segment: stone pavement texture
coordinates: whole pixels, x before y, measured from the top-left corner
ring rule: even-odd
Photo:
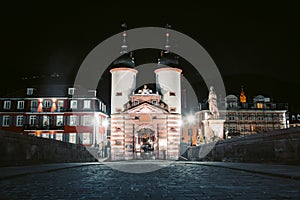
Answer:
[[[7,168],[0,168],[0,199],[300,199],[300,182],[296,175],[290,176],[292,174],[299,174],[299,166],[290,166],[268,165],[237,163],[187,162],[173,162],[166,165],[162,162],[153,161],[154,164],[166,166],[158,170],[145,173],[127,173],[113,169],[107,165],[99,163],[73,163]],[[126,165],[132,167],[124,162],[115,163],[113,164]],[[275,174],[286,174],[289,176],[278,176]],[[260,171],[269,172],[264,175]]]

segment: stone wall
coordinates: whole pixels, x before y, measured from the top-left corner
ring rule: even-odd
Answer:
[[[29,136],[21,134],[2,131],[0,131],[0,166],[25,165],[37,164],[48,163],[71,162],[86,162],[97,161],[89,152],[85,147],[74,144],[53,140],[52,139],[38,138],[33,136]]]
[[[300,164],[300,128],[292,128],[290,129],[273,131],[271,132],[253,135],[250,135],[242,137],[219,141],[214,143],[204,144],[200,146],[190,147],[188,149],[182,156],[190,160],[220,161],[243,162],[269,163],[292,164]]]

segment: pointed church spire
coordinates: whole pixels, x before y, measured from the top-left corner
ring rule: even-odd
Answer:
[[[241,103],[246,103],[246,96],[244,92],[243,86],[241,86],[240,100]]]
[[[121,46],[121,52],[120,52],[122,55],[128,53],[128,47],[126,39],[127,39],[127,35],[126,31],[127,27],[127,25],[125,22],[121,24],[121,26],[123,29],[123,42]]]

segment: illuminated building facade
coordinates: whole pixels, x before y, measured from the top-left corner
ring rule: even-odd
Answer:
[[[168,43],[169,32],[166,33],[167,41],[165,46],[165,50],[161,52],[161,56],[158,60],[157,67],[153,72],[156,78],[154,88],[149,89],[149,85],[136,86],[136,78],[138,75],[138,70],[136,69],[133,55],[127,51],[126,36],[126,31],[123,32],[122,56],[118,59],[114,61],[112,69],[110,71],[112,77],[111,88],[111,160],[138,159],[162,159],[177,160],[179,157],[179,152],[181,129],[181,74],[182,70],[178,68],[178,59],[173,53],[169,52],[170,45]]]
[[[61,92],[56,88],[53,93],[48,90],[43,94],[39,94],[39,90],[35,88],[27,88],[25,96],[0,98],[0,129],[40,137],[53,139],[82,145],[92,147],[98,146],[101,141],[106,142],[106,128],[103,124],[107,117],[106,112],[106,105],[96,97],[96,91],[88,91],[80,94],[76,92],[77,88],[66,88],[65,92]],[[54,95],[59,93],[62,95]],[[49,89],[51,86],[47,86]]]
[[[267,98],[261,95],[256,96],[251,103],[247,102],[245,93],[243,89],[242,90],[239,98],[235,95],[228,95],[218,103],[223,104],[226,110],[219,110],[221,119],[225,119],[224,128],[224,132],[223,139],[228,138],[250,134],[254,134],[272,131],[272,130],[289,128],[288,107],[287,103],[276,103],[272,102],[270,98]],[[199,142],[199,134],[200,130],[203,126],[202,121],[208,118],[208,107],[207,103],[201,103],[200,106],[201,110],[195,113],[193,122],[183,124],[182,141],[184,143],[195,145]]]
[[[145,84],[143,89],[136,89],[134,83],[127,94],[121,87],[113,88],[112,96],[111,133],[111,155],[113,160],[128,159],[143,159],[147,158],[154,159],[165,159],[176,160],[179,156],[180,135],[181,107],[180,78],[181,70],[177,68],[160,68],[155,71],[157,79],[157,90],[153,93]],[[115,73],[130,73],[138,74],[134,68],[115,68],[111,70],[112,76],[112,84],[117,83],[121,85],[129,79],[115,79]],[[161,94],[162,87],[169,88]],[[122,102],[119,97],[123,95],[126,95]],[[117,77],[127,77],[125,75]],[[163,83],[160,81],[163,77]],[[168,80],[165,76],[169,77]]]

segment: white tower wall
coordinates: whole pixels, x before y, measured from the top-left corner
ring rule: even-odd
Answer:
[[[158,88],[156,89],[160,90],[163,96],[162,99],[169,107],[169,111],[172,113],[176,113],[181,114],[181,74],[182,70],[177,68],[161,68],[156,70],[155,69],[156,77],[156,83]]]
[[[137,70],[130,68],[115,68],[109,71],[112,75],[111,96],[111,114],[118,113],[119,113],[124,110],[124,105],[129,101],[129,97],[132,93],[136,86],[136,75],[138,72]]]

